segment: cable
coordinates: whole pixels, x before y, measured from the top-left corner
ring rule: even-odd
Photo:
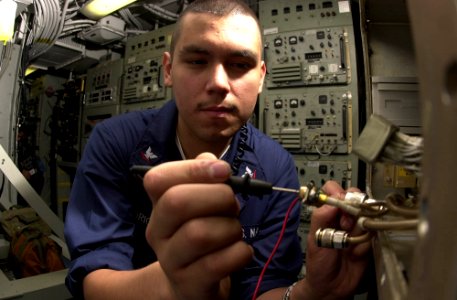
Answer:
[[[5,185],[5,176],[2,172],[2,183],[0,189],[0,199],[1,197],[2,196]]]
[[[319,228],[315,234],[315,241],[319,247],[333,248],[340,249],[348,247],[349,245],[369,241],[373,235],[372,231],[387,230],[410,230],[417,229],[419,222],[417,218],[419,214],[418,209],[404,206],[406,199],[398,194],[389,194],[385,200],[381,201],[369,198],[366,194],[358,192],[347,192],[342,200],[327,195],[320,191],[314,192],[314,189],[308,189],[312,191],[304,196],[302,202],[307,205],[318,206],[322,204],[330,205],[338,208],[358,218],[357,223],[361,229],[368,232],[363,235],[355,237],[350,237],[346,231],[338,230],[331,228]],[[390,218],[376,219],[382,216],[387,216],[388,212],[398,215],[403,219],[394,219]]]
[[[423,148],[423,138],[407,135],[399,131],[399,128],[380,116],[372,114],[356,142],[352,150],[357,156],[366,162],[371,164],[375,162],[379,162],[390,163],[401,166],[416,173],[420,173]]]
[[[332,147],[333,148],[326,152],[325,153],[321,151],[318,147],[318,145],[315,145],[315,149],[318,154],[323,157],[325,157],[329,156],[335,151],[337,147],[336,145]]]
[[[405,217],[410,218],[418,217],[419,213],[419,209],[413,208],[404,207],[399,205],[396,205],[396,203],[405,201],[405,198],[400,195],[395,193],[390,193],[386,198],[386,204],[388,209],[393,212],[397,214]]]
[[[415,137],[409,136],[399,131],[392,135],[392,137],[386,145],[381,154],[379,158],[379,162],[386,162],[395,164],[400,165],[407,169],[417,172],[420,172],[420,166],[422,157],[423,147],[423,139],[420,137]]]
[[[118,10],[118,13],[121,18],[126,22],[126,24],[132,27],[134,27],[135,26],[133,22],[130,19],[127,14],[128,8],[126,8]]]
[[[235,193],[239,193],[259,196],[272,193],[273,191],[288,192],[297,194],[301,194],[300,190],[291,189],[287,188],[273,186],[272,184],[266,181],[261,180],[253,179],[249,176],[230,176],[228,180],[225,183],[230,186]],[[130,168],[130,172],[137,175],[141,178],[152,168],[151,166],[141,165],[135,165]]]
[[[94,25],[98,22],[97,21],[89,20],[72,20],[65,22],[64,27],[64,28],[69,26],[76,25]]]
[[[134,27],[139,30],[145,30],[144,26],[143,25],[131,12],[129,8],[125,8],[118,11],[123,20],[131,26]]]
[[[60,6],[60,2],[57,0],[42,0],[38,1],[33,1],[36,14],[34,20],[33,33],[27,44],[32,46],[30,52],[29,61],[31,61],[49,50],[55,43],[63,30],[67,12],[71,0],[65,0],[63,7]]]
[[[283,192],[291,192],[298,195],[290,204],[286,213],[278,239],[271,253],[260,274],[252,299],[256,299],[264,275],[283,238],[288,220],[292,209],[299,200],[308,196],[308,187],[303,187],[299,190],[277,187],[268,182],[260,180],[252,179],[248,176],[238,177],[240,176],[231,176],[225,183],[233,188],[234,193],[240,193],[260,196],[261,195],[268,194],[275,190]],[[141,178],[152,168],[151,166],[135,165],[130,168],[130,172],[137,175]]]
[[[277,241],[271,253],[260,274],[252,297],[252,300],[256,300],[258,292],[265,273],[268,267],[282,240],[290,214],[291,211],[300,198],[301,197],[296,197],[291,203],[288,208],[288,209],[284,218],[283,224]]]
[[[360,227],[365,230],[405,230],[416,229],[419,223],[419,219],[396,220],[378,220],[362,217],[357,221]]]
[[[395,199],[395,195],[389,195],[387,201],[380,201],[369,198],[366,194],[359,192],[347,192],[343,200],[329,196],[322,192],[317,190],[313,185],[303,186],[298,190],[279,187],[275,187],[271,183],[260,180],[252,179],[248,176],[239,177],[231,175],[225,183],[231,187],[235,193],[247,194],[260,196],[275,191],[290,192],[298,195],[289,207],[283,225],[279,238],[261,274],[256,288],[254,293],[254,297],[257,295],[260,284],[266,269],[278,247],[284,233],[288,217],[293,206],[300,199],[306,205],[319,206],[323,204],[331,205],[340,209],[347,213],[359,218],[358,223],[359,227],[366,231],[379,230],[407,230],[417,228],[418,223],[418,219],[385,220],[371,219],[377,217],[387,214],[390,210],[403,216],[412,217],[416,217],[418,212],[414,209],[408,209],[395,204],[394,201],[398,201],[403,199]],[[358,237],[349,237],[347,232],[329,228],[316,230],[315,239],[319,247],[340,248],[344,248],[351,244],[368,241],[371,237],[371,232]],[[151,166],[135,165],[130,168],[131,173],[138,175],[142,178],[151,168]]]
[[[333,228],[319,228],[315,233],[315,240],[318,247],[330,248],[337,249],[341,249],[349,247],[351,245],[359,244],[365,242],[370,241],[373,235],[371,232],[366,232],[358,236],[349,236],[347,232],[342,230],[337,230]]]
[[[360,217],[357,222],[358,226],[367,232],[359,236],[349,236],[347,232],[342,230],[337,230],[333,228],[319,228],[315,233],[315,238],[316,244],[320,247],[339,249],[347,248],[351,245],[357,244],[369,241],[373,235],[372,231],[381,230],[407,230],[416,229],[419,223],[418,219],[400,220],[376,220],[363,217]]]
[[[167,11],[156,5],[150,4],[144,4],[143,7],[155,15],[165,20],[175,22],[177,19],[177,15]]]
[[[61,38],[65,36],[67,36],[75,32],[79,32],[96,24],[97,23],[96,21],[88,20],[75,20],[77,21],[72,21],[66,22],[63,28],[60,33],[59,38]]]
[[[378,201],[376,202],[370,202],[362,203],[358,206],[361,208],[360,216],[370,217],[372,218],[376,217],[380,217],[387,214],[389,210],[383,201]]]
[[[1,54],[0,61],[0,80],[8,67],[11,59],[13,47],[11,42],[9,41],[7,41],[6,46],[4,46]]]
[[[373,236],[374,235],[370,232],[366,232],[365,234],[362,234],[358,236],[349,236],[348,239],[348,243],[352,245],[357,244],[359,244],[365,242],[370,241],[370,240]]]
[[[354,216],[359,216],[361,211],[360,208],[351,205],[346,203],[345,201],[342,201],[336,198],[330,197],[322,193],[319,193],[319,199],[322,203],[330,205],[339,208],[344,211]]]

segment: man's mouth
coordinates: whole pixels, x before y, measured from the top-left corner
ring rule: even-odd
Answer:
[[[233,107],[215,106],[210,106],[212,107],[208,107],[201,109],[204,111],[224,113],[228,113],[233,111],[234,109]]]

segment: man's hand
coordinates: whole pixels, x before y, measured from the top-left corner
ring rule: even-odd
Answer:
[[[350,236],[356,236],[362,234],[361,230],[356,227],[356,220],[352,217],[343,213],[339,209],[326,205],[314,210],[312,217],[310,231],[307,242],[306,279],[307,289],[312,291],[313,298],[318,299],[343,299],[352,295],[357,287],[363,275],[367,265],[370,246],[369,242],[364,243],[352,246],[346,249],[340,250],[321,248],[317,247],[314,238],[314,234],[318,228],[333,228],[347,231]],[[345,192],[335,181],[329,181],[321,188],[327,195],[341,199],[344,198]],[[350,189],[347,191],[359,191],[356,189]]]
[[[177,298],[189,300],[196,299],[228,299],[230,286],[229,274],[243,267],[252,259],[253,251],[242,239],[241,225],[237,219],[239,211],[239,205],[230,187],[222,182],[227,180],[231,173],[230,166],[225,162],[218,160],[211,154],[202,154],[195,160],[187,160],[162,164],[149,171],[144,178],[144,186],[153,202],[153,209],[146,233],[147,240],[156,253],[158,260],[170,283]]]

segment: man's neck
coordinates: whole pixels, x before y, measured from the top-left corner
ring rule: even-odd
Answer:
[[[183,159],[192,159],[196,157],[200,154],[204,152],[208,152],[213,153],[216,157],[221,158],[225,153],[228,149],[231,139],[224,142],[208,142],[200,140],[196,140],[193,135],[187,134],[182,134],[177,128],[176,135],[177,145],[180,150]]]

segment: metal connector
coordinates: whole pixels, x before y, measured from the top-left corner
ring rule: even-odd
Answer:
[[[341,249],[348,247],[348,233],[344,231],[338,230],[331,228],[324,228],[326,229],[319,228],[315,234],[315,240],[318,247]]]

